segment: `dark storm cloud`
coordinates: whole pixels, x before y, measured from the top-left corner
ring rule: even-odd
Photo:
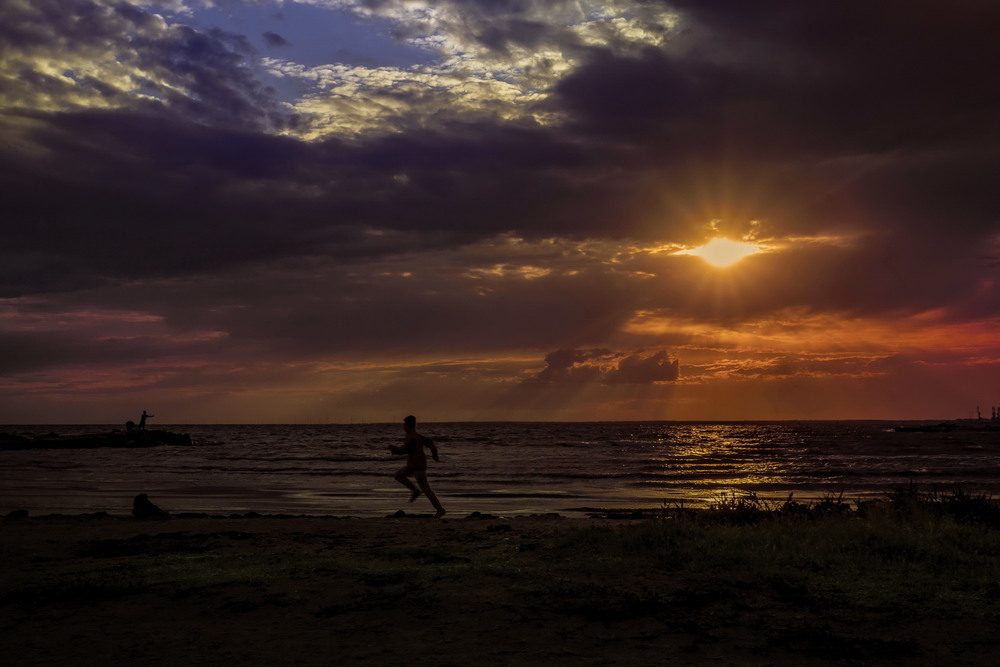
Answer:
[[[629,354],[603,349],[559,349],[545,356],[546,367],[530,379],[529,382],[554,382],[583,383],[600,382],[606,384],[645,384],[674,381],[679,377],[679,361],[669,359],[665,350],[648,355],[638,354]]]
[[[122,338],[87,336],[78,331],[68,332],[19,332],[9,333],[0,331],[0,375],[9,375],[71,365],[88,367],[109,364],[138,365],[154,359],[176,360],[179,356],[208,358],[224,349],[224,343],[218,340],[200,341],[180,341],[151,337]]]
[[[276,48],[279,48],[291,46],[291,43],[280,34],[269,31],[262,33],[262,36],[268,46]]]
[[[640,56],[628,57],[597,51],[591,63],[558,84],[561,95],[582,120],[595,130],[676,139],[686,129],[695,131],[694,140],[705,139],[698,130],[718,134],[721,141],[771,154],[814,150],[843,151],[895,149],[981,135],[983,129],[996,127],[992,111],[1000,100],[1000,92],[990,85],[998,48],[990,27],[1000,18],[998,5],[970,0],[950,4],[945,12],[938,2],[792,2],[781,0],[759,3],[681,0],[670,4],[681,11],[682,23],[667,50],[647,48]]]
[[[644,356],[640,354],[628,355],[619,360],[617,368],[606,376],[605,382],[611,384],[644,384],[677,380],[680,376],[679,361],[669,359],[666,351],[661,351],[648,356]]]
[[[606,339],[634,309],[642,295],[635,294],[629,281],[602,267],[586,267],[586,262],[560,259],[558,251],[547,260],[550,265],[564,264],[566,270],[529,280],[516,275],[469,278],[469,253],[434,252],[420,247],[401,253],[391,261],[350,258],[333,262],[323,258],[290,260],[280,265],[261,263],[248,270],[238,266],[214,272],[114,284],[46,296],[36,301],[18,300],[9,307],[9,321],[39,323],[64,319],[63,313],[100,308],[113,313],[157,313],[157,323],[131,325],[127,331],[116,321],[71,327],[72,335],[62,333],[45,339],[61,345],[59,355],[36,354],[22,361],[22,370],[36,370],[64,363],[86,364],[93,359],[93,350],[123,349],[101,344],[106,338],[128,338],[130,347],[149,361],[176,357],[184,349],[193,358],[211,359],[219,350],[250,363],[261,358],[277,362],[338,356],[381,358],[387,354],[429,355],[445,349],[452,355],[478,355],[485,349],[519,349],[570,344],[590,345]],[[493,263],[498,251],[484,248],[483,259]],[[80,340],[74,345],[62,345],[72,337]]]
[[[11,246],[44,259],[51,269],[41,274],[26,267],[26,275],[11,276],[3,291],[5,296],[18,295],[17,286],[34,276],[41,289],[59,288],[66,280],[54,267],[60,263],[87,284],[102,278],[113,279],[172,274],[268,256],[297,242],[283,235],[274,224],[283,207],[281,192],[264,192],[268,180],[301,153],[293,142],[257,135],[213,129],[158,117],[122,112],[83,112],[56,116],[33,125],[27,139],[40,149],[26,154],[0,155],[2,169],[8,177],[0,198],[8,215]]]
[[[997,242],[1000,199],[987,181],[1000,169],[1000,90],[990,85],[1000,50],[990,28],[1000,20],[1000,4],[962,1],[943,9],[939,3],[777,2],[753,3],[674,1],[683,19],[668,48],[629,55],[600,50],[557,85],[557,100],[569,114],[576,131],[596,141],[640,147],[638,161],[648,160],[663,176],[665,189],[687,188],[716,203],[715,216],[724,217],[734,210],[765,221],[773,233],[855,232],[866,235],[850,248],[819,250],[801,256],[774,257],[774,270],[742,302],[803,303],[865,313],[926,308],[972,300],[982,281],[997,278],[988,258]],[[982,299],[972,310],[997,312]]]
[[[125,3],[109,4],[84,0],[40,0],[29,3],[4,3],[0,8],[0,53],[3,57],[0,97],[7,107],[23,108],[63,106],[66,111],[102,106],[178,115],[192,121],[227,127],[238,127],[258,130],[286,125],[293,120],[282,117],[269,90],[258,81],[249,64],[255,52],[246,37],[218,30],[203,32],[181,25],[167,25],[160,17]]]
[[[229,333],[229,344],[286,351],[293,355],[346,352],[376,355],[389,349],[424,355],[445,348],[453,354],[471,354],[483,349],[528,348],[540,345],[555,346],[569,342],[587,344],[608,337],[635,304],[627,283],[617,283],[597,269],[571,277],[550,277],[533,280],[513,279],[489,281],[486,293],[475,292],[481,281],[469,281],[461,266],[448,266],[443,259],[415,253],[399,258],[398,266],[381,264],[364,265],[350,264],[343,269],[315,268],[312,272],[278,271],[265,273],[250,281],[238,273],[223,281],[201,283],[201,295],[169,310],[168,321],[178,329],[222,330]],[[374,275],[379,269],[394,269],[412,274],[406,278]],[[160,300],[171,304],[179,299],[167,297]],[[218,308],[227,304],[249,307]],[[124,308],[140,305],[125,301]],[[179,286],[178,297],[187,290]]]
[[[259,129],[295,123],[292,117],[282,116],[247,64],[253,50],[243,36],[164,24],[159,18],[127,5],[46,0],[0,7],[8,67],[7,96],[14,101],[4,130],[19,140],[0,147],[0,166],[6,178],[0,197],[12,226],[0,276],[2,296],[97,285],[104,281],[220,270],[235,264],[308,255],[363,258],[373,246],[365,228],[426,232],[426,243],[462,243],[519,227],[537,236],[555,233],[587,234],[619,211],[635,180],[623,172],[609,175],[610,157],[544,132],[471,125],[452,135],[417,133],[347,146],[335,140],[312,144],[260,134]],[[79,58],[106,65],[108,83],[70,71]],[[53,77],[35,66],[47,59],[65,62],[69,77]],[[62,101],[67,108],[56,114],[34,108],[42,98]],[[135,89],[121,88],[124,79]]]
[[[268,89],[260,84],[247,65],[247,55],[254,51],[245,36],[231,34],[216,29],[203,33],[187,27],[177,27],[165,38],[150,39],[147,43],[133,42],[140,55],[136,64],[149,74],[155,74],[167,82],[177,82],[181,87],[181,92],[158,86],[156,92],[170,110],[190,119],[224,127],[266,128],[285,124]]]
[[[250,132],[276,115],[246,66],[247,41],[239,36],[152,25],[150,16],[128,7],[98,11],[96,4],[46,1],[30,15],[13,17],[21,50],[55,48],[67,33],[70,44],[88,44],[142,28],[132,57],[165,81],[183,81],[183,95],[165,91],[157,104],[170,110],[169,116],[107,111],[45,119],[52,126],[33,135],[50,152],[50,160],[26,171],[37,187],[39,173],[66,172],[37,190],[65,189],[79,197],[68,210],[100,210],[86,235],[106,242],[100,224],[122,232],[144,217],[128,199],[151,203],[151,216],[173,221],[179,239],[188,223],[210,237],[207,243],[177,249],[177,266],[204,265],[204,248],[227,264],[222,238],[233,242],[233,258],[259,259],[259,252],[294,253],[340,226],[365,225],[395,229],[443,230],[470,239],[512,229],[534,237],[552,234],[639,236],[648,231],[647,213],[657,194],[690,188],[693,174],[734,164],[771,184],[776,194],[749,212],[789,227],[800,225],[797,214],[819,214],[823,223],[855,217],[857,207],[891,226],[946,215],[977,219],[981,229],[996,219],[996,202],[986,185],[997,159],[995,150],[981,148],[918,160],[876,150],[888,142],[892,151],[906,150],[904,128],[944,125],[929,109],[956,110],[942,95],[935,77],[905,87],[880,71],[896,72],[900,53],[910,53],[934,26],[906,17],[897,19],[909,28],[891,51],[872,36],[892,34],[893,16],[881,16],[875,24],[851,3],[823,6],[822,12],[777,2],[765,16],[717,3],[678,4],[696,34],[708,35],[700,50],[662,51],[650,48],[632,57],[594,49],[591,61],[558,84],[558,103],[570,114],[576,135],[557,129],[516,130],[487,125],[456,127],[454,133],[413,133],[346,147],[332,141],[320,146],[256,136]],[[529,13],[533,3],[462,3],[471,31]],[[862,178],[829,165],[829,159],[860,151],[879,163]],[[955,79],[982,76],[983,67],[960,55]],[[73,10],[101,29],[92,34],[59,17]],[[799,31],[828,31],[816,49],[797,35]],[[716,42],[744,57],[710,58]],[[161,248],[174,248],[157,231],[155,221],[147,231]],[[979,28],[970,27],[972,47],[986,49]],[[985,123],[987,116],[970,107],[962,112],[975,123]],[[271,231],[280,219],[284,234],[299,241],[279,241]],[[949,37],[959,40],[962,21],[953,17]],[[829,183],[854,178],[849,187],[831,193]],[[519,31],[503,28],[504,41],[517,42]],[[11,156],[11,172],[21,171],[21,155]],[[189,119],[200,120],[213,130],[187,127]],[[937,60],[951,60],[953,49],[936,53]],[[948,132],[975,132],[966,123]],[[984,104],[997,95],[985,86]],[[847,49],[847,66],[835,57]],[[854,42],[859,25],[867,37]],[[914,93],[898,100],[901,87]],[[948,90],[963,89],[949,79]],[[391,180],[402,173],[407,184]]]
[[[913,215],[960,216],[969,224],[993,223],[1000,210],[982,179],[998,166],[1000,90],[990,84],[1000,52],[990,28],[1000,20],[1000,5],[972,1],[949,4],[947,10],[932,2],[752,2],[672,2],[682,13],[678,33],[665,50],[648,48],[639,56],[600,51],[557,85],[558,97],[584,134],[653,146],[653,155],[669,164],[699,155],[703,165],[717,159],[719,168],[743,162],[747,171],[777,170],[792,198],[803,192],[821,197],[815,177],[826,177],[826,184],[851,183],[828,193],[828,198],[856,198],[863,205],[877,206],[872,215],[899,224]],[[847,166],[837,169],[831,161],[848,156],[855,158],[856,173]],[[799,178],[787,168],[809,169]],[[857,164],[865,156],[872,162]]]
[[[168,25],[128,5],[42,0],[0,6],[0,43],[6,63],[4,133],[13,139],[0,145],[5,244],[0,247],[0,297],[92,288],[74,298],[160,312],[174,325],[229,332],[231,346],[305,354],[393,347],[415,351],[566,347],[538,377],[638,383],[676,380],[678,366],[664,356],[594,350],[639,308],[677,310],[698,319],[760,317],[779,308],[799,306],[865,314],[915,311],[958,303],[998,270],[991,261],[1000,209],[991,176],[1000,170],[998,90],[989,84],[998,49],[986,26],[996,26],[1000,5],[960,1],[934,13],[929,3],[673,2],[683,21],[665,49],[581,46],[566,28],[543,22],[525,1],[460,3],[469,36],[498,57],[518,47],[560,44],[587,59],[556,85],[546,107],[566,114],[566,123],[547,127],[444,119],[440,130],[308,143],[264,131],[294,126],[253,74],[250,42],[238,35]],[[420,278],[422,252],[462,249],[509,231],[526,238],[693,240],[692,227],[724,213],[726,207],[763,220],[773,236],[855,232],[853,244],[778,253],[733,272],[746,281],[726,292],[687,269],[696,258],[634,258],[623,265],[658,277],[648,281],[598,267],[530,281],[499,280],[477,295],[459,269]],[[45,73],[33,62],[108,53],[121,76]],[[379,260],[403,257],[420,279],[376,282]],[[963,304],[966,313],[995,314],[996,304],[984,295]],[[114,293],[113,284],[159,280],[132,294]],[[428,322],[416,337],[394,323],[415,320]],[[74,347],[66,355],[83,361],[94,349]],[[42,98],[64,102],[56,111],[41,104]],[[156,354],[157,340],[144,339],[149,354]],[[118,84],[123,75],[142,96]]]
[[[549,353],[545,358],[546,368],[539,372],[535,378],[538,381],[546,382],[561,381],[575,381],[586,382],[591,381],[600,375],[601,371],[598,367],[584,364],[593,360],[602,360],[614,355],[610,350],[587,350],[562,349]]]
[[[8,177],[0,197],[12,223],[10,239],[22,253],[36,254],[42,266],[65,265],[63,272],[7,263],[3,295],[12,296],[31,291],[33,280],[43,290],[67,286],[66,270],[86,285],[105,279],[129,279],[223,269],[234,264],[310,255],[363,258],[372,253],[404,250],[388,239],[381,248],[364,230],[371,228],[423,233],[424,238],[406,240],[416,245],[461,244],[519,227],[536,237],[558,233],[581,235],[602,228],[609,216],[620,215],[619,199],[635,186],[632,178],[620,173],[604,174],[595,153],[557,141],[538,131],[477,129],[469,136],[443,137],[432,134],[390,137],[360,145],[331,141],[309,145],[292,139],[193,124],[173,117],[122,111],[91,111],[51,116],[33,113],[23,139],[38,150],[0,152],[0,167]]]

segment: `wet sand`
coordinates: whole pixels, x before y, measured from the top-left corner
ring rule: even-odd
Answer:
[[[283,517],[177,518],[166,521],[138,521],[129,517],[28,517],[0,519],[0,552],[4,562],[0,600],[0,644],[10,665],[465,665],[831,665],[835,664],[994,665],[1000,648],[1000,617],[979,612],[973,619],[957,609],[902,616],[896,610],[863,608],[836,600],[821,604],[797,594],[794,586],[735,569],[697,570],[648,566],[606,546],[605,538],[632,522],[547,516],[504,518],[478,515],[437,519],[409,517],[371,519]]]

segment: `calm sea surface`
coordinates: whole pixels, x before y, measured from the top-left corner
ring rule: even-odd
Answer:
[[[657,508],[666,505],[704,506],[726,493],[752,491],[762,497],[806,501],[843,493],[847,501],[876,496],[913,482],[927,490],[959,487],[970,493],[1000,494],[1000,432],[894,432],[889,422],[670,423],[614,423],[437,423],[420,425],[421,432],[435,439],[441,452],[441,463],[430,463],[429,479],[452,517],[476,511],[508,515],[556,512],[572,517],[593,509]],[[391,478],[402,460],[389,454],[387,445],[402,443],[402,425],[155,425],[159,428],[190,434],[196,444],[139,449],[21,450],[0,452],[0,514],[24,508],[32,514],[99,512],[128,515],[133,495],[144,492],[164,510],[183,512],[379,516],[396,511],[428,512],[432,509],[424,497],[408,505],[408,492]],[[108,433],[113,426],[48,426],[0,426],[0,431],[22,435]]]

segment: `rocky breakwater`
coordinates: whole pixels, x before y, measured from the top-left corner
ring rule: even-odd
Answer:
[[[44,435],[31,437],[14,433],[0,432],[0,450],[49,449],[78,449],[112,447],[125,448],[141,448],[168,445],[193,445],[190,435],[155,429],[132,431],[122,431],[117,429],[110,432],[89,434],[60,434],[53,432]]]

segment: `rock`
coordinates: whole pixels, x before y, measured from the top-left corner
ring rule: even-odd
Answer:
[[[134,498],[133,505],[132,514],[134,518],[142,520],[149,519],[157,519],[162,520],[171,518],[169,513],[161,509],[150,501],[147,494],[143,493],[138,495]]]

